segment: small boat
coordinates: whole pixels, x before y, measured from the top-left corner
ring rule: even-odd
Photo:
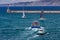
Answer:
[[[31,29],[35,31],[36,31],[40,28],[39,23],[38,21],[34,21],[31,26]]]
[[[42,35],[46,34],[45,28],[41,26],[39,26],[39,22],[38,21],[34,21],[34,23],[33,21],[31,27],[27,28],[27,29],[37,32],[37,35]]]
[[[40,29],[39,22],[37,21],[33,21],[30,27],[26,28],[26,29],[34,31],[38,31],[39,27]]]

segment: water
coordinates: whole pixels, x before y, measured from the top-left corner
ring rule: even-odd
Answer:
[[[60,14],[55,13],[57,14],[52,13],[54,14],[44,14],[44,17],[47,19],[43,22],[42,22],[39,20],[40,16],[40,14],[36,14],[38,13],[34,14],[33,13],[31,14],[26,14],[26,18],[24,19],[21,18],[22,14],[15,14],[17,13],[13,14],[15,13],[10,14],[6,13],[6,8],[2,7],[2,9],[0,6],[0,40],[59,40],[60,38]],[[34,20],[38,20],[42,26],[44,26],[49,34],[37,36],[35,32],[26,30],[25,28],[30,27],[31,24]]]

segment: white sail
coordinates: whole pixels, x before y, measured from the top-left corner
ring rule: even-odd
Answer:
[[[24,10],[23,12],[23,16],[25,16]]]
[[[25,16],[25,12],[23,11],[22,19],[23,18],[27,17]]]

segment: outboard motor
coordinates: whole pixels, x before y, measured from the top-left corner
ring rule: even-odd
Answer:
[[[44,27],[43,27],[39,28],[39,29],[37,33],[37,35],[42,35],[46,34],[46,31]]]

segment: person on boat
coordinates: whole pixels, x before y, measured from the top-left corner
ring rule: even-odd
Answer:
[[[31,30],[36,31],[38,31],[39,27],[40,29],[39,22],[38,21],[34,21],[33,23],[32,21]]]
[[[39,23],[38,21],[33,21],[35,22],[32,22],[31,26],[27,28],[25,28],[31,30],[36,31],[40,28]]]
[[[31,26],[31,28],[40,28],[39,23],[38,21],[34,21]]]

